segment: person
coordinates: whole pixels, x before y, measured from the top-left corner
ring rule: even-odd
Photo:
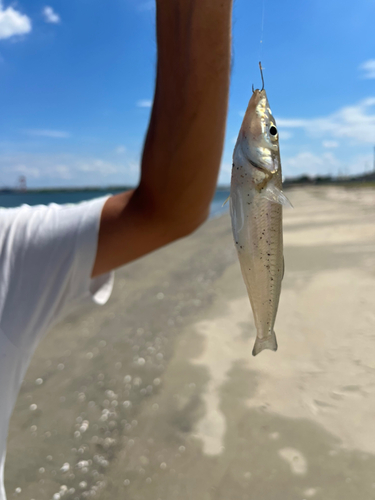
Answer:
[[[137,189],[75,205],[23,206],[13,209],[0,209],[0,500],[6,500],[3,480],[8,424],[21,383],[33,353],[42,336],[73,309],[89,300],[103,305],[110,295],[113,282],[113,270],[192,232],[206,220],[215,190],[223,147],[229,88],[231,52],[231,22],[232,0],[157,0],[156,16],[158,56],[154,102],[142,157],[140,182]]]

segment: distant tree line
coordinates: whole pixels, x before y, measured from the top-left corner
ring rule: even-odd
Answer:
[[[306,174],[296,177],[290,178],[286,178],[283,183],[284,186],[305,185],[314,185],[337,184],[360,184],[364,183],[375,184],[375,172],[365,174],[361,174],[353,176],[338,177],[330,175],[324,175],[310,176]]]

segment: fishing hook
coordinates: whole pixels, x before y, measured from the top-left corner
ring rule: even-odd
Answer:
[[[262,83],[262,87],[261,91],[265,90],[264,89],[264,79],[263,75],[261,62],[259,62],[259,66],[261,75]]]
[[[261,75],[262,83],[262,87],[261,91],[265,90],[264,89],[264,79],[263,75],[261,62],[259,62],[259,66]],[[254,84],[252,84],[252,92],[254,93],[255,89],[254,91]]]

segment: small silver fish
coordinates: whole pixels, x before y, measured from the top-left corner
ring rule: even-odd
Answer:
[[[230,208],[233,234],[243,277],[253,311],[257,335],[252,355],[256,355],[265,349],[278,350],[274,327],[279,301],[284,270],[282,223],[282,205],[292,206],[282,191],[282,180],[278,130],[265,91],[261,64],[259,63],[264,88],[254,90],[246,111],[233,154],[233,162],[230,198]]]

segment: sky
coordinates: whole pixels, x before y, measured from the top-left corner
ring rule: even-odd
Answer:
[[[139,176],[141,152],[150,114],[154,87],[156,58],[155,0],[61,0],[20,0],[16,1],[0,0],[0,186],[15,187],[20,175],[26,175],[28,187],[136,185]],[[287,0],[235,0],[233,16],[233,63],[226,137],[219,180],[220,185],[230,184],[231,158],[235,142],[251,92],[252,83],[258,89],[261,84],[258,61],[262,60],[266,90],[279,130],[283,176],[340,174],[345,175],[368,171],[373,167],[373,150],[375,143],[375,38],[374,34],[375,0],[309,0],[304,2]]]

